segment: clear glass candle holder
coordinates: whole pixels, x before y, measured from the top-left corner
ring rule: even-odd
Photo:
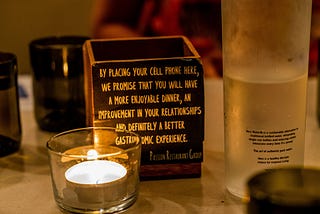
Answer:
[[[111,213],[123,210],[131,206],[137,200],[139,185],[139,174],[141,151],[140,137],[135,133],[108,127],[89,127],[63,132],[51,137],[47,143],[49,154],[53,191],[55,200],[59,207],[64,211],[76,213]]]

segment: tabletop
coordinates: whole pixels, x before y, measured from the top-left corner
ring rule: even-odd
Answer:
[[[224,182],[223,125],[223,84],[221,79],[205,79],[205,128],[204,159],[201,178],[142,181],[140,185],[140,192],[137,202],[124,213],[129,214],[137,213],[146,214],[169,214],[173,213],[186,214],[227,213],[240,214],[245,213],[245,203],[240,199],[233,196],[226,191]],[[0,213],[12,214],[29,213],[35,214],[39,213],[54,214],[60,214],[59,209],[55,203],[53,196],[46,146],[46,142],[53,133],[41,131],[37,126],[34,118],[32,100],[31,79],[28,75],[19,76],[19,84],[25,95],[20,98],[20,107],[23,132],[21,150],[14,154],[0,159]],[[309,78],[306,139],[305,158],[305,166],[320,167],[320,157],[318,153],[320,149],[320,130],[317,123],[316,112],[317,78]]]

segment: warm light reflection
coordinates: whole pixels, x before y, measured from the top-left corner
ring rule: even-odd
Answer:
[[[62,53],[63,67],[63,71],[64,77],[68,77],[68,64],[67,59],[68,53],[67,48],[63,47],[62,49]]]
[[[90,149],[89,151],[88,149],[87,156],[87,160],[97,160],[98,158],[98,152],[96,150],[92,149]]]

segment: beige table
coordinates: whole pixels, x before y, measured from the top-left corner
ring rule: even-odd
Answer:
[[[206,109],[205,114],[205,133],[203,173],[202,178],[190,179],[184,179],[153,181],[147,181],[141,182],[139,199],[125,214],[139,213],[144,214],[177,214],[198,214],[213,213],[217,214],[222,213],[232,214],[245,213],[245,208],[239,199],[233,197],[225,191],[224,182],[223,134],[223,114],[222,91],[222,80],[205,80],[205,105]],[[21,99],[21,108],[23,131],[23,138],[21,152],[4,158],[0,158],[0,213],[9,214],[59,214],[60,212],[54,201],[51,185],[50,175],[45,145],[46,141],[53,133],[44,132],[39,130],[34,119],[32,103],[32,97]],[[320,166],[320,130],[318,129],[315,110],[316,88],[316,79],[309,79],[309,94],[306,141],[306,165]],[[19,80],[20,84],[24,85],[28,90],[29,96],[31,92],[29,88],[31,81],[28,76],[22,76]]]

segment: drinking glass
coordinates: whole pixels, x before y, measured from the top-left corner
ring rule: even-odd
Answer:
[[[232,193],[240,197],[245,197],[245,183],[249,176],[258,170],[276,167],[282,165],[303,165],[304,157],[305,126],[306,120],[306,101],[308,70],[309,45],[312,0],[222,0],[223,61],[225,140],[226,187]]]

